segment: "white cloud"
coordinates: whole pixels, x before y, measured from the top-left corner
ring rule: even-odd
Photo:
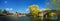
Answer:
[[[26,11],[29,11],[29,9],[26,9]]]
[[[10,10],[13,10],[11,7]]]
[[[40,11],[45,10],[44,8],[41,8]]]
[[[6,10],[9,10],[9,8],[6,8]]]
[[[6,8],[6,10],[14,10],[11,8]]]

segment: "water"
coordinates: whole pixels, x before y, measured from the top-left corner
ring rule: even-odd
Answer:
[[[52,18],[48,19],[46,19],[44,18],[43,20],[37,17],[33,18],[34,17],[30,17],[24,16],[15,18],[12,16],[0,16],[0,21],[58,21],[57,17],[54,18],[54,16],[52,20]]]

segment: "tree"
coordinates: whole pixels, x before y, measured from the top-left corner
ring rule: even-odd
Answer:
[[[3,10],[3,14],[6,15],[8,12],[9,11]]]
[[[60,10],[60,0],[52,0],[53,9],[54,7],[56,10]]]
[[[0,14],[2,14],[2,10],[0,8]]]
[[[60,10],[60,0],[53,0],[52,3],[54,7],[55,5],[54,9],[55,7],[57,11],[56,10],[56,14],[58,15],[58,21],[60,21],[59,17],[60,19],[60,12],[59,14]]]
[[[52,5],[53,3],[54,9],[55,7],[57,11],[58,10],[59,13],[60,9],[60,0],[52,0]]]
[[[56,11],[57,9],[56,4],[57,6],[56,1],[57,0],[52,0],[51,4],[52,2],[52,9],[53,7]]]
[[[30,7],[29,5],[30,14],[34,16],[38,16],[39,11],[40,12],[38,8],[38,5],[31,5]]]
[[[56,9],[60,10],[60,0],[57,0],[57,4],[58,8]]]

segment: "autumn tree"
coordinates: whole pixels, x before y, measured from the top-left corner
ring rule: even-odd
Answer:
[[[40,12],[38,8],[38,5],[31,5],[30,7],[29,5],[30,14],[34,16],[38,16],[39,11]]]

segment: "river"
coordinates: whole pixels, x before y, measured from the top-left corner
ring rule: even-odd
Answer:
[[[16,17],[16,18],[12,16],[0,16],[0,21],[60,21],[58,20],[59,18],[57,20],[57,17],[54,18],[54,16],[52,20],[52,18],[50,19],[46,19],[44,18],[43,20],[37,17],[33,18],[33,17],[21,16],[23,17]]]

